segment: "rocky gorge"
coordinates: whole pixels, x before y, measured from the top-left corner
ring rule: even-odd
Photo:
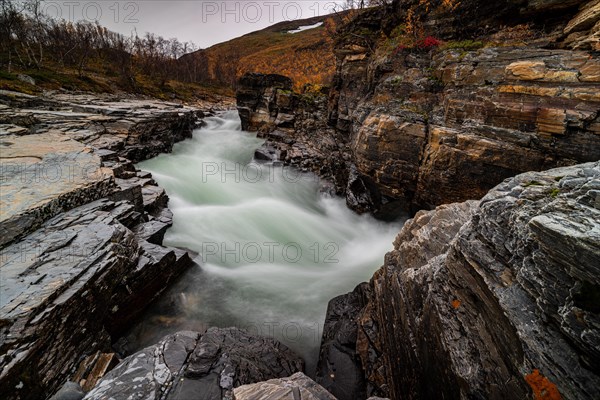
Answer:
[[[246,74],[240,81],[237,98],[243,126],[267,140],[255,157],[281,161],[315,173],[332,183],[323,189],[345,196],[348,206],[358,212],[371,212],[383,219],[393,218],[401,210],[421,210],[402,229],[382,268],[366,283],[329,303],[316,380],[339,399],[364,398],[375,395],[393,399],[478,398],[592,399],[598,397],[598,267],[600,259],[599,211],[600,108],[599,1],[532,1],[483,3],[463,1],[449,15],[442,2],[431,2],[422,20],[432,46],[417,43],[406,47],[396,28],[425,2],[394,1],[386,11],[366,10],[342,31],[336,42],[337,72],[331,89],[306,86],[304,93],[294,93],[290,79],[279,75]]]
[[[385,264],[368,283],[360,285],[351,293],[332,300],[324,330],[317,381],[340,399],[354,399],[355,393],[380,395],[392,398],[482,398],[591,399],[597,397],[600,380],[598,373],[598,284],[600,252],[600,164],[596,162],[541,172],[529,172],[505,181],[489,192],[482,200],[444,205],[432,211],[421,211],[407,222],[396,239],[394,251],[387,254]]]
[[[331,88],[307,86],[303,93],[292,92],[293,81],[282,75],[247,74],[238,82],[237,105],[243,130],[256,131],[266,142],[255,152],[255,160],[283,162],[322,177],[321,191],[344,196],[350,209],[391,220],[407,210],[414,216],[404,224],[382,266],[369,281],[329,302],[315,377],[305,376],[303,359],[277,340],[229,327],[174,332],[157,343],[120,359],[113,345],[134,320],[187,269],[197,268],[187,251],[161,244],[173,220],[166,193],[147,172],[138,171],[133,164],[172,150],[174,143],[188,138],[215,105],[186,106],[157,100],[70,93],[36,96],[0,91],[0,151],[2,186],[0,312],[0,391],[5,398],[102,399],[340,399],[594,399],[600,396],[600,270],[600,64],[599,57],[600,1],[517,0],[495,2],[395,0],[383,8],[366,9],[340,31],[336,40],[337,71]],[[431,40],[406,44],[406,24],[415,13]]]

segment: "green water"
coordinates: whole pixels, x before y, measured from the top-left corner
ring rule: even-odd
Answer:
[[[258,164],[252,161],[254,151],[263,142],[253,134],[241,131],[237,113],[229,112],[219,116],[206,119],[206,125],[195,132],[193,138],[176,145],[173,152],[139,164],[139,168],[151,172],[154,178],[167,192],[170,198],[169,207],[174,212],[174,225],[166,234],[164,244],[189,249],[199,254],[197,260],[200,266],[191,268],[146,314],[142,321],[127,336],[137,349],[152,344],[165,335],[184,329],[201,329],[211,326],[236,326],[259,334],[274,336],[300,354],[307,363],[307,372],[312,373],[316,364],[321,333],[328,301],[334,297],[352,290],[359,283],[367,280],[383,262],[384,254],[392,248],[392,242],[402,223],[384,223],[367,216],[359,216],[346,208],[344,200],[320,195],[317,177],[286,167]]]

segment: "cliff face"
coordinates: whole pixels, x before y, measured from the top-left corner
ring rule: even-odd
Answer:
[[[238,106],[269,118],[261,122],[260,130],[270,133],[268,146],[279,148],[280,159],[290,162],[292,152],[296,165],[303,165],[327,178],[336,177],[335,185],[338,193],[346,194],[349,206],[360,212],[391,213],[398,209],[431,208],[441,204],[478,198],[504,179],[522,172],[597,160],[600,156],[600,61],[597,56],[600,9],[598,1],[585,2],[577,1],[495,2],[485,5],[476,1],[462,1],[451,12],[433,0],[427,13],[414,1],[396,1],[386,10],[367,10],[341,32],[336,43],[337,71],[328,99],[313,95],[312,112],[304,105],[282,107],[278,96],[294,97],[280,89],[268,91],[270,97],[248,109],[242,98]],[[406,48],[403,41],[413,38],[398,31],[411,7],[421,13],[422,30],[443,44],[416,42]],[[323,159],[323,153],[333,157],[325,157],[324,167],[312,166],[312,159]],[[260,127],[250,121],[245,127],[254,131]],[[242,115],[243,122],[254,118]]]
[[[600,288],[600,163],[589,163],[576,166],[523,174],[506,181],[492,190],[479,202],[472,201],[441,206],[432,211],[421,211],[403,227],[394,244],[394,250],[386,255],[384,266],[375,274],[370,282],[330,302],[321,349],[317,381],[340,399],[351,399],[357,393],[385,395],[393,399],[464,398],[507,399],[543,398],[588,399],[597,398],[600,385],[600,348],[598,296]],[[542,388],[548,393],[541,397]]]
[[[258,131],[258,136],[266,139],[265,144],[255,153],[255,158],[265,160],[279,160],[305,171],[311,171],[324,178],[334,185],[328,189],[342,195],[347,192],[351,162],[351,150],[344,134],[330,126],[327,119],[327,89],[313,88],[303,95],[292,91],[292,83],[289,78],[279,75],[268,75],[248,73],[240,79],[237,95],[237,106],[243,130]]]

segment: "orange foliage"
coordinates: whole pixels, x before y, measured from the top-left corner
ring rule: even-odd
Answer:
[[[240,78],[245,72],[275,73],[290,77],[294,81],[294,90],[299,91],[308,83],[322,85],[327,85],[331,82],[335,69],[335,59],[332,39],[329,29],[335,29],[335,23],[332,18],[326,20],[324,28],[319,28],[319,37],[302,45],[296,45],[291,48],[288,43],[278,46],[273,46],[245,57],[240,60],[236,75]]]
[[[525,381],[529,384],[533,391],[535,400],[561,400],[562,398],[555,384],[554,384],[541,374],[538,369],[534,369],[532,373],[525,376]]]
[[[461,3],[455,0],[442,0],[442,4],[446,9],[450,11],[454,11],[460,4]]]
[[[340,29],[351,22],[359,13],[357,9],[352,9],[340,15],[334,15],[324,21],[324,25],[327,33],[331,38],[335,38],[335,37]]]

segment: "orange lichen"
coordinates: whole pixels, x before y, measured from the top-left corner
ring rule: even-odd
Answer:
[[[561,400],[562,398],[558,390],[557,386],[541,374],[538,369],[534,369],[533,372],[525,376],[525,381],[529,384],[533,391],[535,400]]]
[[[460,307],[461,303],[461,301],[457,299],[454,299],[451,304],[454,309],[458,309]]]

